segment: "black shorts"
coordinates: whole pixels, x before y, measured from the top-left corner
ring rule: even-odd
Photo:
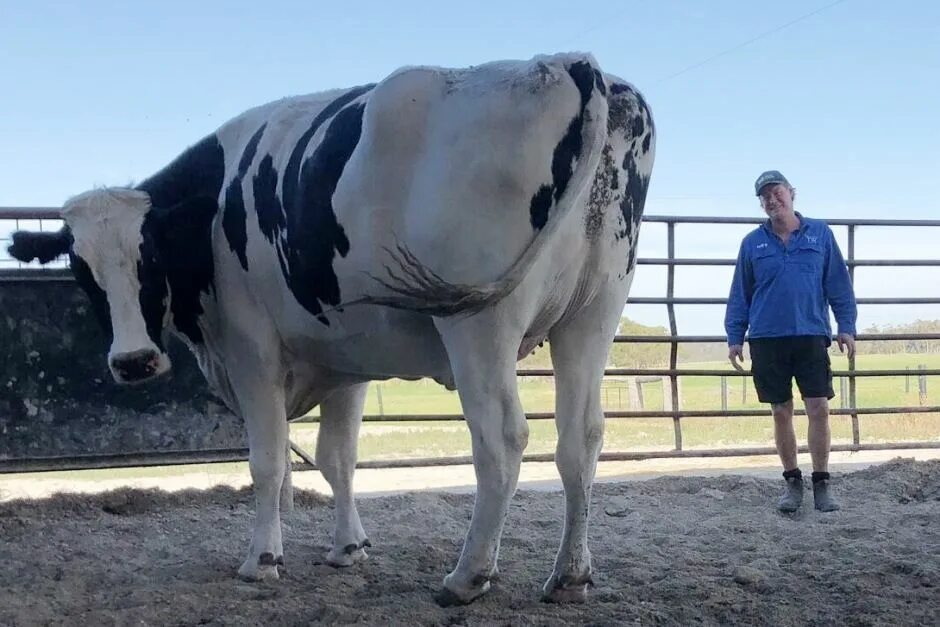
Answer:
[[[834,398],[831,364],[828,352],[830,340],[823,336],[790,336],[774,338],[758,338],[749,340],[753,377],[759,400],[765,403],[782,403],[792,399],[792,378],[796,378],[797,384],[803,398]]]

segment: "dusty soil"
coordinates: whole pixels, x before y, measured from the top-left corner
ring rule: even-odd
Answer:
[[[369,561],[341,571],[323,564],[332,524],[331,500],[313,492],[298,492],[295,512],[285,522],[286,571],[276,584],[248,584],[234,578],[249,537],[253,506],[249,490],[228,488],[170,493],[148,490],[125,490],[93,495],[61,495],[43,500],[0,502],[0,625],[158,625],[325,624],[516,625],[611,624],[940,625],[940,461],[895,460],[882,465],[836,477],[835,488],[844,510],[829,514],[814,512],[809,491],[802,512],[786,517],[773,509],[781,481],[748,476],[676,477],[597,485],[590,542],[594,553],[596,586],[585,606],[552,606],[538,601],[539,586],[549,574],[561,531],[563,504],[561,493],[522,490],[513,501],[502,545],[499,580],[487,597],[463,608],[439,609],[431,596],[458,555],[472,506],[472,495],[425,492],[361,499],[359,509],[374,546]]]

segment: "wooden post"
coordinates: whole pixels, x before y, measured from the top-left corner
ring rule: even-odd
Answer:
[[[924,374],[918,374],[919,386],[919,402],[921,406],[927,405],[927,376]],[[917,366],[919,370],[925,370],[927,365],[921,365]]]
[[[720,376],[721,400],[721,405],[722,411],[728,411],[728,384],[726,376]]]
[[[662,386],[663,408],[664,411],[673,411],[671,380],[667,375],[662,378]]]

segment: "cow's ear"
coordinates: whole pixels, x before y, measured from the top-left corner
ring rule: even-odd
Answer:
[[[8,248],[9,255],[22,262],[29,262],[35,259],[42,264],[47,264],[60,256],[68,253],[73,240],[69,228],[64,227],[56,232],[41,232],[17,231],[12,236],[12,243]]]

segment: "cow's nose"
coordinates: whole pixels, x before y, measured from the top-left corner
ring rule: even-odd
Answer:
[[[157,372],[158,365],[159,361],[157,352],[151,349],[143,349],[132,352],[116,355],[111,359],[111,364],[112,368],[119,376],[123,381],[137,381],[151,377]]]

